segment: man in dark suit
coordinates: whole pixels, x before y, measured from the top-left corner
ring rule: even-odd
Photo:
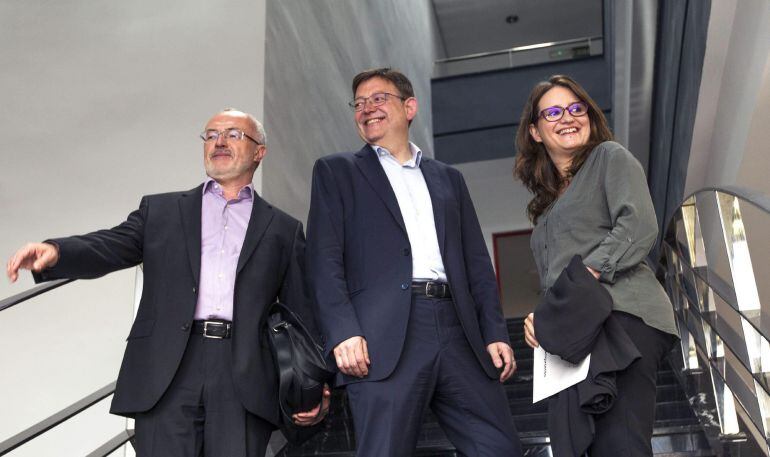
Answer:
[[[272,356],[260,327],[266,308],[277,298],[294,307],[312,327],[313,323],[304,286],[304,238],[301,223],[261,199],[253,189],[252,176],[266,152],[264,128],[249,114],[230,109],[216,114],[207,124],[201,136],[204,142],[204,164],[208,177],[204,184],[188,191],[146,196],[126,221],[112,229],[25,245],[8,261],[7,274],[15,282],[20,268],[33,270],[37,281],[61,278],[95,278],[120,269],[143,264],[144,284],[137,316],[131,328],[110,412],[136,418],[136,451],[139,457],[237,457],[264,457],[271,431],[279,425],[277,377]],[[322,419],[328,408],[328,391],[321,406],[293,417],[298,425],[313,425]]]
[[[329,352],[333,354],[339,369],[336,384],[346,386],[355,425],[358,455],[402,457],[413,454],[424,413],[430,405],[450,439],[463,455],[496,457],[521,456],[520,445],[501,383],[515,371],[515,363],[498,297],[496,281],[477,217],[461,173],[449,166],[422,156],[420,149],[408,140],[408,129],[419,108],[410,82],[403,74],[385,67],[360,73],[353,79],[353,108],[359,135],[367,144],[358,152],[337,154],[318,159],[314,169],[308,228],[308,276],[318,309],[317,316]]]

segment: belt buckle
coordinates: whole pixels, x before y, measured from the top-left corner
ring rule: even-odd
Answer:
[[[221,322],[211,321],[204,321],[203,336],[207,338],[218,339],[224,339],[226,336],[209,335],[208,333],[209,325],[213,327],[219,326],[221,327],[225,327],[225,335],[227,334],[227,324]]]
[[[437,287],[438,283],[431,281],[429,281],[425,283],[425,293],[426,297],[431,298],[443,298],[439,295],[434,294],[434,290],[436,292]],[[443,293],[440,295],[444,295]]]

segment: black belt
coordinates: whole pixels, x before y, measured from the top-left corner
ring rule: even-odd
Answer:
[[[411,289],[413,294],[420,295],[430,298],[451,298],[451,291],[449,285],[446,283],[430,281],[425,282],[412,282]]]
[[[192,328],[192,334],[201,334],[205,337],[219,339],[230,338],[232,333],[232,324],[230,321],[222,320],[194,320]]]

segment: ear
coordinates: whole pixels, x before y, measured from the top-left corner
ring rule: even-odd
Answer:
[[[542,143],[542,138],[537,128],[534,124],[530,124],[529,127],[529,132],[531,136],[536,142],[541,143]]]
[[[416,98],[411,97],[404,101],[406,113],[407,120],[410,121],[417,115],[418,109],[418,102]]]
[[[266,145],[257,145],[257,149],[253,160],[255,163],[259,164],[265,155],[266,155],[267,149]]]

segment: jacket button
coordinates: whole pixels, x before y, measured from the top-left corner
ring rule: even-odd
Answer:
[[[409,283],[403,283],[401,286],[402,291],[403,290],[405,290],[409,289],[410,285]]]
[[[184,331],[188,331],[190,327],[190,324],[188,323],[186,323],[182,325],[181,330]]]
[[[405,247],[402,251],[403,255],[405,256],[409,256],[410,254],[410,249],[406,248]]]
[[[194,294],[198,292],[197,291],[196,287],[194,287],[193,286],[192,291]]]

